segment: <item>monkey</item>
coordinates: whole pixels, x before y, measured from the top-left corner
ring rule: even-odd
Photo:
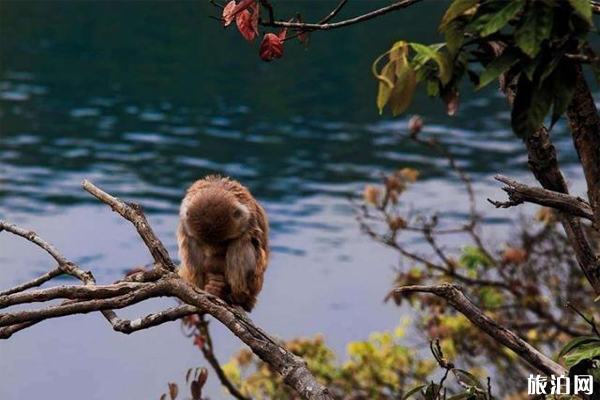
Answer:
[[[269,249],[268,235],[269,229],[266,212],[254,198],[246,187],[234,180],[216,175],[210,175],[193,183],[188,189],[181,203],[179,215],[180,221],[177,231],[177,235],[181,265],[178,272],[181,277],[195,286],[219,297],[232,305],[238,305],[248,312],[254,308],[258,294],[262,288],[265,271],[268,265]]]

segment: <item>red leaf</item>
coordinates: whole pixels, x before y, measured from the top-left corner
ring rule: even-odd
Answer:
[[[233,12],[237,5],[235,1],[236,0],[231,0],[223,9],[222,18],[223,24],[225,27],[231,24],[235,15]]]
[[[278,58],[282,57],[284,52],[283,43],[281,39],[276,35],[272,33],[266,33],[261,43],[259,51],[259,55],[262,60],[268,62]]]
[[[442,94],[442,99],[446,107],[446,111],[448,116],[453,116],[456,112],[458,108],[460,100],[460,93],[455,89],[457,88],[453,88]]]
[[[200,350],[203,348],[205,342],[203,337],[199,335],[196,335],[194,338],[193,344],[197,346]]]
[[[239,2],[241,3],[236,3],[235,0],[232,0],[224,7],[223,11],[222,18],[224,26],[228,26],[233,20],[236,16],[238,14],[247,8],[251,6],[254,2],[254,0],[243,0]]]
[[[278,35],[278,36],[281,41],[285,40],[287,33],[287,28],[283,28]]]
[[[253,16],[248,10],[244,10],[236,16],[236,23],[239,30],[243,37],[248,41],[253,41],[257,35],[257,30],[253,24]]]

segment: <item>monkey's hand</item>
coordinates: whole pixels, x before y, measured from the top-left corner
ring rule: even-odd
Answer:
[[[224,300],[226,293],[227,283],[223,274],[207,273],[207,282],[204,288],[204,290]]]

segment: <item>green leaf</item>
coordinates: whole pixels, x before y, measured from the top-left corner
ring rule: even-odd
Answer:
[[[579,363],[582,361],[600,358],[600,338],[597,338],[597,341],[580,345],[567,356],[565,358],[565,365],[570,368],[570,367]]]
[[[514,133],[521,138],[526,138],[538,130],[542,125],[543,121],[549,110],[553,100],[552,89],[551,85],[544,85],[537,89],[527,78],[525,74],[521,74],[518,81],[515,99],[511,113],[511,123]]]
[[[439,31],[444,32],[450,22],[451,22],[471,9],[478,5],[479,1],[477,0],[455,0],[450,6],[447,10],[443,17],[439,27]]]
[[[450,23],[444,31],[445,39],[447,45],[448,51],[452,54],[456,53],[461,47],[464,41],[465,33],[466,22],[462,20],[455,20]]]
[[[562,348],[557,357],[560,358],[564,356],[573,350],[585,344],[590,343],[600,343],[600,338],[593,336],[580,336],[575,338],[569,342]]]
[[[469,270],[475,271],[479,265],[486,267],[492,266],[492,262],[479,248],[472,246],[465,246],[462,254],[459,259],[459,265],[464,267]]]
[[[584,19],[591,26],[593,25],[592,18],[592,10],[590,2],[587,0],[569,0],[569,2],[575,11],[581,15]]]
[[[507,50],[505,50],[500,57],[495,59],[486,66],[486,70],[482,74],[479,79],[479,84],[476,88],[476,90],[479,90],[487,85],[491,82],[496,79],[502,74],[509,70],[519,59],[518,55],[514,52]]]
[[[435,44],[428,46],[416,43],[410,43],[411,48],[417,53],[415,60],[419,67],[425,65],[430,60],[434,60],[438,66],[440,79],[442,85],[446,85],[452,78],[452,67],[453,65],[448,55],[437,52],[446,44]]]
[[[399,70],[396,71],[397,79],[394,87],[389,98],[389,104],[393,117],[405,111],[410,104],[414,95],[417,83],[417,78],[414,70],[408,62],[404,62]]]
[[[479,32],[480,36],[484,37],[496,32],[500,30],[523,8],[524,4],[524,0],[513,0],[506,3],[508,3],[503,9],[498,12],[491,15],[491,19],[484,24],[483,26],[479,27]]]
[[[469,386],[475,386],[481,389],[486,393],[487,389],[480,381],[476,376],[469,372],[461,369],[455,369],[454,371],[460,375],[463,375],[471,381],[471,385]],[[460,380],[464,382],[462,383],[467,383],[462,379]]]
[[[549,38],[552,28],[552,9],[545,3],[539,0],[534,0],[526,12],[515,32],[516,43],[522,51],[532,58],[536,56],[540,49],[543,41]]]
[[[575,91],[576,75],[575,65],[569,60],[563,58],[552,75],[554,86],[553,94],[554,93],[552,118],[551,123],[551,128],[566,111],[570,103]]]
[[[402,400],[406,400],[418,392],[422,389],[426,387],[426,385],[422,385],[418,386],[409,390],[402,398]]]
[[[436,97],[439,93],[439,81],[436,79],[427,80],[426,86],[427,94],[430,97]]]

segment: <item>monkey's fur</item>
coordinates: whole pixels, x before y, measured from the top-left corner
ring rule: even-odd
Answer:
[[[189,282],[221,298],[231,304],[238,305],[250,312],[255,305],[257,296],[262,287],[264,274],[267,267],[269,253],[268,236],[268,223],[266,213],[245,187],[236,181],[218,176],[208,176],[197,181],[189,187],[180,207],[180,222],[177,233],[181,263],[179,275]]]

